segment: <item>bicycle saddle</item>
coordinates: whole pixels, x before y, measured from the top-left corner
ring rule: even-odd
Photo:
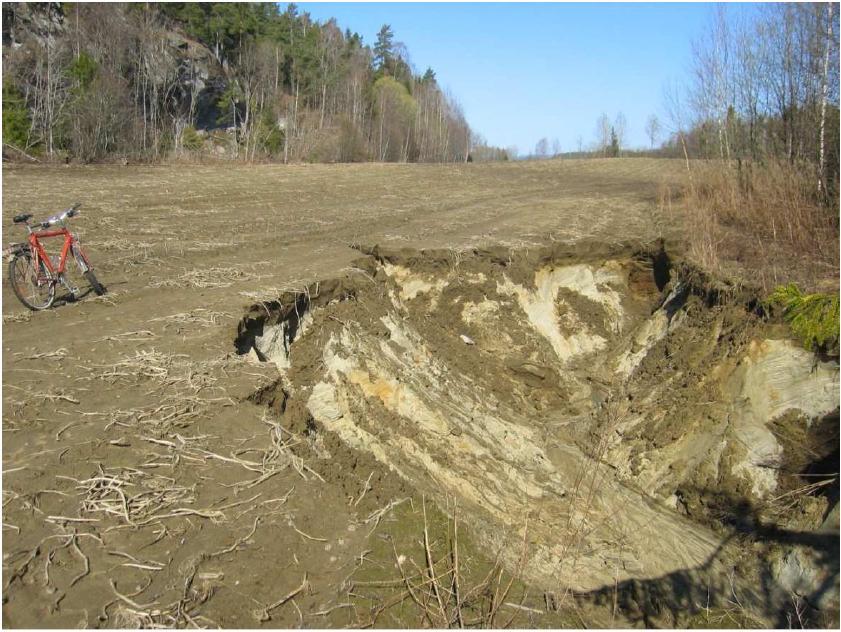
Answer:
[[[33,217],[33,215],[31,214],[19,214],[14,217],[13,220],[14,223],[23,223],[27,221]]]

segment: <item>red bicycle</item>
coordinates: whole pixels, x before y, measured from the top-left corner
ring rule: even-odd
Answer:
[[[78,214],[81,204],[77,203],[71,207],[35,225],[35,230],[30,223],[33,214],[21,214],[14,217],[13,222],[17,224],[24,224],[28,232],[28,242],[11,244],[4,253],[10,258],[9,267],[9,276],[12,289],[19,300],[27,307],[33,310],[49,309],[55,299],[56,287],[60,282],[75,298],[80,291],[68,281],[65,272],[68,254],[72,254],[73,259],[95,293],[101,295],[107,291],[97,279],[76,235],[67,230],[65,222]],[[64,243],[59,257],[50,257],[39,240],[52,237],[64,237]],[[48,230],[56,225],[58,229]]]

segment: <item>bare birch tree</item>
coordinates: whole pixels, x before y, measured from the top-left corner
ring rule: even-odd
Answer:
[[[609,118],[606,113],[602,113],[597,120],[596,127],[596,137],[599,150],[603,156],[607,156],[607,152],[611,139],[611,126]]]
[[[645,127],[645,131],[650,143],[650,148],[653,149],[660,133],[661,126],[658,118],[654,113],[648,117]]]

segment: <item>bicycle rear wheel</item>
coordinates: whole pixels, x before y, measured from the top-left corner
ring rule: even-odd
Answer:
[[[31,252],[18,252],[9,263],[9,277],[12,288],[18,299],[29,309],[37,311],[49,308],[52,304],[55,297],[55,285],[52,275],[43,263],[39,260],[37,271]]]

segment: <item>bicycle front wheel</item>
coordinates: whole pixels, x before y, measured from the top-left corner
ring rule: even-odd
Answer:
[[[73,247],[73,254],[79,268],[95,293],[100,296],[105,294],[107,290],[97,279],[87,258],[78,242]]]
[[[19,252],[11,260],[9,266],[9,277],[12,288],[18,299],[29,309],[37,311],[49,308],[52,304],[55,297],[55,285],[52,275],[43,263],[39,260],[37,271],[31,252]]]
[[[84,273],[84,276],[94,291],[98,296],[104,295],[106,293],[106,289],[97,279],[92,270],[88,270],[88,271]]]

